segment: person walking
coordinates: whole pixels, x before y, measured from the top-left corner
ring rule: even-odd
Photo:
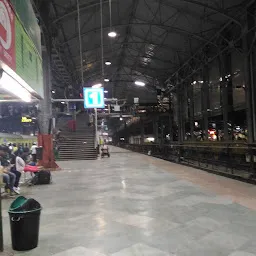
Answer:
[[[36,155],[36,150],[37,146],[36,142],[34,142],[30,150],[31,152],[32,157],[32,161],[36,163],[37,158]]]

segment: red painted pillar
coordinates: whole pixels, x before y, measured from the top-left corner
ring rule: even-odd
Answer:
[[[56,164],[54,156],[53,145],[53,136],[48,134],[39,134],[38,137],[38,146],[41,147],[39,146],[43,147],[43,155],[42,160],[40,160],[38,164],[46,168],[56,168],[60,167]]]

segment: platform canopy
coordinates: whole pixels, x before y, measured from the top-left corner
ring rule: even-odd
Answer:
[[[243,15],[250,2],[249,0],[166,0],[102,0],[103,8],[104,63],[110,60],[111,66],[104,65],[104,77],[110,81],[105,83],[105,88],[109,91],[110,97],[126,98],[133,97],[154,97],[156,87],[165,88],[169,81],[184,64],[193,57],[194,53],[207,47],[217,48],[213,38],[223,33],[223,29],[227,24],[236,26],[238,30],[241,25],[239,17]],[[55,84],[54,86],[63,87],[78,85],[81,80],[81,71],[79,45],[79,36],[77,22],[77,0],[49,0],[51,4],[50,11],[50,32],[53,39],[53,48],[52,52]],[[78,0],[81,16],[81,29],[84,84],[89,86],[100,81],[102,77],[101,64],[101,35],[100,12],[100,0]],[[43,3],[49,1],[39,0],[34,0],[35,7],[39,10]],[[146,87],[141,87],[134,84],[135,80],[145,82]],[[118,35],[113,39],[107,35],[113,30]]]

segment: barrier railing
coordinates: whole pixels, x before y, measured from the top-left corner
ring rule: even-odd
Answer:
[[[188,143],[184,144],[170,144],[166,145],[150,144],[136,145],[138,144],[125,144],[119,146],[140,153],[146,154],[155,157],[174,162],[191,166],[225,176],[256,184],[256,145],[227,143]]]

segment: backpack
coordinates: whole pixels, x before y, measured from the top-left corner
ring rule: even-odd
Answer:
[[[31,184],[36,185],[49,184],[53,181],[52,180],[51,172],[46,170],[42,170],[42,171],[37,172],[33,178],[32,177]]]

